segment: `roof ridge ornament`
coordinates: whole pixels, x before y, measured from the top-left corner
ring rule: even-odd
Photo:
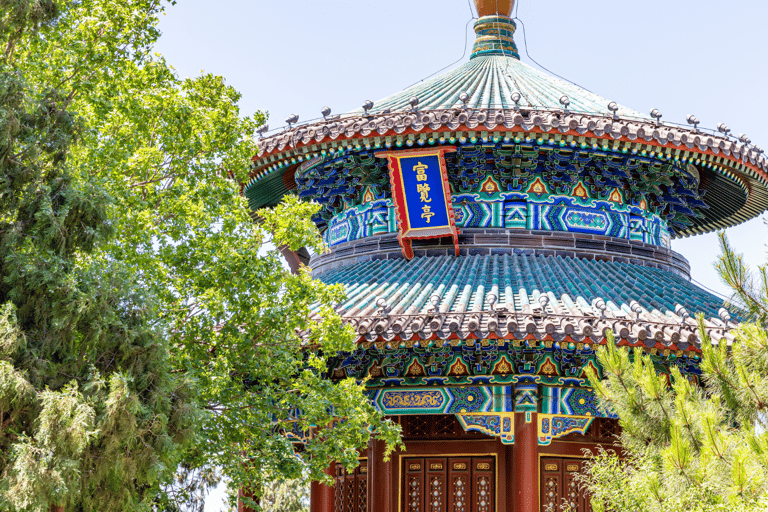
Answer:
[[[519,104],[521,100],[522,96],[521,95],[518,91],[514,91],[511,95],[511,98],[515,104],[514,110],[517,111],[521,110],[520,109],[520,105]]]
[[[654,108],[650,111],[650,116],[656,120],[656,124],[657,126],[661,126],[661,120],[662,114],[658,109]]]
[[[617,113],[619,109],[619,108],[618,104],[614,101],[610,101],[607,107],[612,113],[612,116],[614,121],[618,121],[620,119]]]
[[[468,103],[470,99],[469,95],[466,91],[462,91],[459,95],[459,100],[463,103],[462,108],[465,111],[468,107]]]

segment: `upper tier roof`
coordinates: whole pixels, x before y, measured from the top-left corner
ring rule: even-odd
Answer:
[[[374,103],[373,113],[379,113],[411,110],[410,98],[418,98],[418,111],[461,108],[465,105],[458,97],[464,91],[470,96],[466,106],[471,109],[514,109],[516,105],[511,95],[516,91],[520,93],[519,107],[541,110],[559,110],[563,108],[559,98],[567,96],[570,102],[568,108],[571,112],[612,116],[612,112],[608,108],[609,100],[568,82],[561,80],[536,69],[511,56],[499,55],[478,55],[459,67],[435,78],[423,82]],[[619,105],[617,113],[620,117],[650,120],[649,116]],[[362,109],[354,113],[363,113]]]
[[[573,151],[594,150],[616,159],[630,154],[654,159],[657,166],[678,165],[701,177],[698,192],[709,209],[704,215],[692,215],[692,225],[672,235],[686,236],[734,226],[758,215],[768,208],[768,162],[760,150],[747,139],[738,140],[725,131],[719,133],[667,123],[618,104],[571,83],[536,69],[520,61],[513,37],[515,25],[506,12],[514,3],[489,0],[478,4],[478,13],[496,11],[477,20],[475,27],[478,36],[469,61],[452,70],[352,112],[301,126],[291,126],[260,141],[260,154],[254,157],[254,168],[243,190],[253,209],[277,204],[283,195],[297,188],[294,175],[307,172],[315,166],[337,163],[354,155],[369,157],[379,150],[441,145],[485,145],[498,142],[534,145],[541,153],[558,147]]]

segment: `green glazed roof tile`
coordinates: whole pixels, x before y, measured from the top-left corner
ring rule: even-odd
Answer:
[[[608,309],[632,314],[631,303],[636,300],[648,312],[655,310],[668,317],[681,304],[693,315],[700,311],[707,317],[717,317],[724,301],[699,288],[682,277],[657,268],[625,263],[546,256],[508,254],[459,257],[422,257],[409,261],[404,259],[368,261],[329,271],[319,276],[324,282],[344,284],[349,298],[340,308],[341,315],[355,314],[374,307],[381,298],[393,314],[416,314],[428,312],[432,306],[432,296],[438,296],[440,312],[488,311],[491,303],[489,297],[492,292],[497,305],[508,305],[516,311],[522,310],[524,305],[537,306],[542,293],[556,299],[547,307],[554,312],[555,307],[567,312],[575,308],[591,308],[597,298],[604,300]]]
[[[418,110],[424,110],[460,108],[464,105],[458,96],[465,91],[470,97],[467,106],[472,109],[493,108],[511,109],[516,106],[511,98],[513,92],[519,92],[521,96],[520,106],[548,110],[563,109],[559,99],[564,95],[568,96],[570,102],[569,111],[609,116],[613,114],[608,108],[609,100],[587,90],[538,70],[514,58],[500,55],[491,55],[477,57],[442,75],[417,84],[391,96],[375,102],[371,113],[379,113],[385,110],[400,111],[409,109],[411,98],[418,97]],[[618,116],[645,119],[651,119],[646,115],[619,105]]]

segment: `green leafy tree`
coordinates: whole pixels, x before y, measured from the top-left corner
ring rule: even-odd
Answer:
[[[199,502],[200,493],[222,472],[234,486],[250,485],[257,493],[264,478],[324,477],[323,470],[332,459],[350,466],[373,434],[394,447],[399,439],[399,428],[384,419],[367,401],[361,382],[326,379],[326,355],[354,348],[353,335],[334,312],[343,290],[312,280],[306,270],[294,275],[284,269],[278,247],[323,249],[310,218],[318,207],[291,198],[273,210],[260,212],[262,223],[255,224],[239,191],[257,148],[251,135],[266,115],[241,116],[237,103],[241,96],[220,77],[207,74],[184,80],[151,48],[159,35],[156,23],[166,4],[158,0],[0,0],[0,48],[4,48],[0,81],[0,200],[3,204],[0,228],[0,304],[5,304],[0,372],[0,472],[1,510],[42,510],[52,502],[77,510],[140,510],[153,500],[166,509]],[[298,455],[286,432],[302,437],[304,448]],[[184,474],[172,476],[180,461]]]
[[[593,372],[590,379],[604,406],[618,413],[622,428],[621,441],[624,451],[620,454],[602,451],[589,463],[584,482],[592,496],[594,510],[651,511],[683,510],[704,511],[760,511],[768,509],[768,334],[765,327],[765,312],[768,305],[765,283],[766,267],[760,267],[756,282],[741,256],[734,253],[725,236],[720,234],[722,253],[716,265],[722,277],[735,291],[735,302],[744,311],[751,312],[755,321],[741,324],[736,331],[736,339],[730,348],[724,343],[713,345],[704,328],[703,318],[699,316],[699,330],[702,346],[702,386],[692,384],[673,366],[670,378],[658,373],[649,356],[640,351],[631,353],[614,345],[610,335],[606,348],[598,350],[598,358],[607,378],[601,382]]]

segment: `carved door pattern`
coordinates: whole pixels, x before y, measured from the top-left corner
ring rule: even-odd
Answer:
[[[353,473],[348,473],[342,465],[337,464],[334,488],[334,512],[367,512],[367,463],[361,460],[360,464]]]
[[[438,457],[434,458],[403,458],[401,501],[401,512],[495,512],[496,498],[496,476],[495,460],[491,457]]]
[[[540,480],[541,492],[541,512],[591,512],[590,502],[584,491],[580,489],[579,483],[575,477],[581,472],[583,461],[578,459],[556,458],[542,458],[541,463],[541,476]]]

